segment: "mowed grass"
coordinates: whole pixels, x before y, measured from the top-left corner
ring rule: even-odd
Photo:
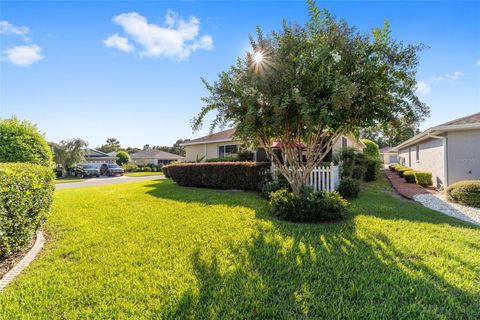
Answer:
[[[163,173],[161,172],[127,172],[124,174],[125,176],[134,177],[153,176],[156,175],[163,175]]]
[[[85,180],[80,178],[74,177],[70,177],[72,178],[56,178],[55,183],[57,184],[62,183],[79,182]]]
[[[266,212],[266,202],[255,194],[180,187],[168,180],[161,180],[56,191],[54,209],[47,222],[48,242],[38,259],[0,295],[0,319],[99,318],[249,319],[254,308],[258,319],[287,319],[310,318],[341,319],[480,319],[480,228],[463,223],[394,196],[385,180],[367,185],[360,198],[352,203],[349,220],[333,224],[295,224],[275,221]]]

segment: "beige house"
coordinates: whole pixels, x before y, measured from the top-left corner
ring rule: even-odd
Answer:
[[[156,166],[170,163],[176,161],[184,161],[185,158],[181,156],[160,150],[149,149],[149,150],[140,151],[132,154],[130,156],[133,162],[138,165],[147,165],[152,164]]]
[[[380,160],[385,164],[391,164],[398,163],[398,152],[394,151],[393,152],[393,147],[385,147],[380,149]]]
[[[413,169],[432,172],[434,186],[438,188],[443,188],[452,183],[463,180],[475,180],[480,179],[480,113],[476,113],[462,118],[451,121],[429,129],[415,136],[392,149],[398,152],[399,162]]]
[[[202,161],[214,158],[233,157],[237,156],[242,143],[234,139],[235,129],[229,129],[227,130],[215,133],[195,139],[187,141],[181,145],[185,147],[186,153],[185,160],[189,162]],[[362,151],[365,146],[364,146],[362,142],[351,135],[344,135],[335,141],[333,148],[333,152],[342,148],[343,147],[352,147]],[[260,147],[254,154],[254,159],[258,161],[265,161],[266,157],[265,153]]]

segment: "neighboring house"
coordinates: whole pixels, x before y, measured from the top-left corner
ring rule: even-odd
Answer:
[[[452,183],[463,180],[473,180],[480,179],[480,113],[476,113],[462,118],[451,121],[429,129],[415,136],[392,149],[394,151],[398,151],[399,158],[399,162],[413,169],[432,172],[434,185],[438,188],[443,188]]]
[[[163,151],[152,149],[137,152],[130,155],[132,161],[138,165],[145,165],[152,164],[157,166],[170,163],[174,161],[183,161],[185,158],[181,156]]]
[[[90,163],[114,163],[115,161],[115,156],[112,156],[106,153],[102,152],[98,150],[87,148],[87,152],[85,155],[85,162]]]
[[[389,164],[398,163],[398,154],[397,152],[392,150],[394,148],[392,147],[385,147],[380,149],[380,160],[385,164]]]
[[[234,139],[235,128],[226,130],[188,141],[181,145],[185,147],[186,155],[186,161],[191,162],[200,160],[203,161],[214,158],[233,157],[237,156],[242,143]],[[333,148],[333,152],[342,148],[343,147],[352,147],[361,151],[365,147],[363,143],[351,135],[344,135],[335,141]],[[265,161],[267,160],[265,152],[261,147],[254,154],[254,159],[257,161]],[[326,161],[331,160],[331,155],[328,155]]]

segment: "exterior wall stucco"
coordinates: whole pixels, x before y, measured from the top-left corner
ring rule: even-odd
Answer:
[[[240,142],[223,142],[219,143],[212,143],[193,145],[189,145],[185,146],[186,156],[186,161],[191,162],[196,161],[198,154],[198,158],[205,157],[204,161],[205,160],[219,157],[218,148],[219,146],[230,145],[236,145],[240,146]],[[204,153],[206,149],[206,154]]]
[[[466,130],[464,131],[450,131],[448,134],[448,184],[463,180],[475,180],[480,179],[480,130]]]
[[[432,172],[433,185],[438,188],[445,183],[444,178],[445,169],[444,166],[444,153],[443,140],[431,138],[414,145],[399,150],[399,162],[415,170]],[[419,159],[416,161],[416,146],[419,145]]]

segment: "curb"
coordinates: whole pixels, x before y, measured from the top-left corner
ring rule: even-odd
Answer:
[[[45,239],[43,235],[42,231],[37,231],[35,243],[26,255],[9,271],[0,279],[0,292],[16,277],[33,261],[40,251],[45,243]]]

